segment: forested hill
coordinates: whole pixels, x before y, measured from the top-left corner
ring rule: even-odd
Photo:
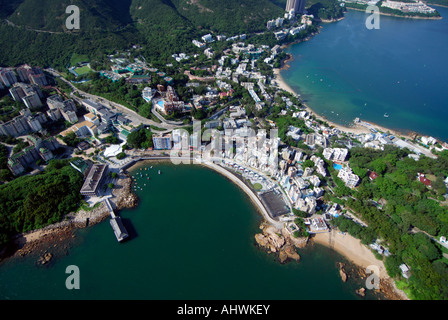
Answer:
[[[65,68],[73,53],[86,54],[92,57],[124,49],[135,44],[140,44],[146,47],[144,54],[149,57],[170,55],[174,52],[192,49],[191,40],[210,32],[232,35],[266,30],[266,21],[283,15],[287,0],[113,0],[0,0],[0,34],[0,66],[13,66],[24,63]],[[66,7],[72,4],[80,8],[80,30],[66,30],[65,21],[71,15],[66,13]]]
[[[266,24],[267,19],[273,18],[283,14],[286,0],[145,0],[13,0],[0,0],[2,10],[0,17],[5,18],[17,25],[34,29],[58,32],[64,31],[67,15],[64,10],[70,5],[75,5],[80,8],[81,18],[81,26],[85,31],[102,30],[115,30],[131,24],[140,25],[157,25],[168,33],[172,27],[188,27],[210,29],[219,32],[231,32],[261,30]]]

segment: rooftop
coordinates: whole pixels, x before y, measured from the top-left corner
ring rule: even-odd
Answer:
[[[107,165],[103,164],[94,164],[90,170],[88,175],[81,189],[81,194],[86,193],[95,193],[104,174],[107,169]]]

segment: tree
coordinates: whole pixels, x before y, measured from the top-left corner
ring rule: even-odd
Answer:
[[[312,168],[315,166],[314,162],[312,160],[308,159],[304,161],[303,166],[304,169],[309,167]]]
[[[0,169],[0,181],[7,181],[11,179],[12,177],[12,172],[11,174],[10,170],[6,169]]]
[[[68,146],[72,147],[76,147],[79,143],[83,141],[82,139],[78,138],[76,134],[73,132],[71,132],[66,135],[67,136],[62,137],[62,139]]]
[[[139,112],[138,110],[139,115],[140,115],[146,118],[150,118],[151,117],[151,113],[152,105],[151,103],[145,103],[139,107]]]

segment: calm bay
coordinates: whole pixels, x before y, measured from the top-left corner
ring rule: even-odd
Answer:
[[[342,256],[328,248],[317,244],[299,251],[303,261],[280,264],[277,257],[256,246],[254,236],[258,231],[262,218],[248,198],[238,187],[216,172],[199,166],[176,165],[157,163],[151,170],[148,164],[133,171],[132,175],[136,178],[135,189],[140,198],[140,206],[131,210],[124,210],[119,213],[132,236],[129,241],[122,243],[117,242],[108,221],[78,231],[66,254],[56,255],[49,264],[42,266],[37,263],[38,256],[32,255],[7,260],[0,265],[0,299],[154,299],[173,300],[194,299],[203,300],[241,299],[304,300],[312,299],[345,300],[361,299],[354,291],[365,284],[354,281],[342,282],[337,263],[346,261]],[[64,284],[68,276],[65,272],[68,265],[76,265],[80,271],[80,290],[68,290]],[[378,299],[368,289],[365,299]]]
[[[426,20],[410,19],[386,16],[380,16],[380,29],[366,29],[365,22],[369,14],[364,12],[349,10],[343,20],[333,23],[323,24],[322,32],[306,42],[293,45],[286,50],[295,58],[289,63],[290,69],[281,71],[282,78],[294,90],[299,93],[312,110],[333,122],[344,125],[350,125],[356,117],[392,129],[405,132],[411,131],[448,141],[448,130],[446,124],[448,113],[448,83],[446,76],[448,69],[448,8],[436,7],[444,19],[438,20]]]

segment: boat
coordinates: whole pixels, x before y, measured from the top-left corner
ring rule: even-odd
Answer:
[[[159,176],[161,173],[160,169],[158,172]]]
[[[385,118],[388,118],[389,116],[386,112],[384,115]]]

